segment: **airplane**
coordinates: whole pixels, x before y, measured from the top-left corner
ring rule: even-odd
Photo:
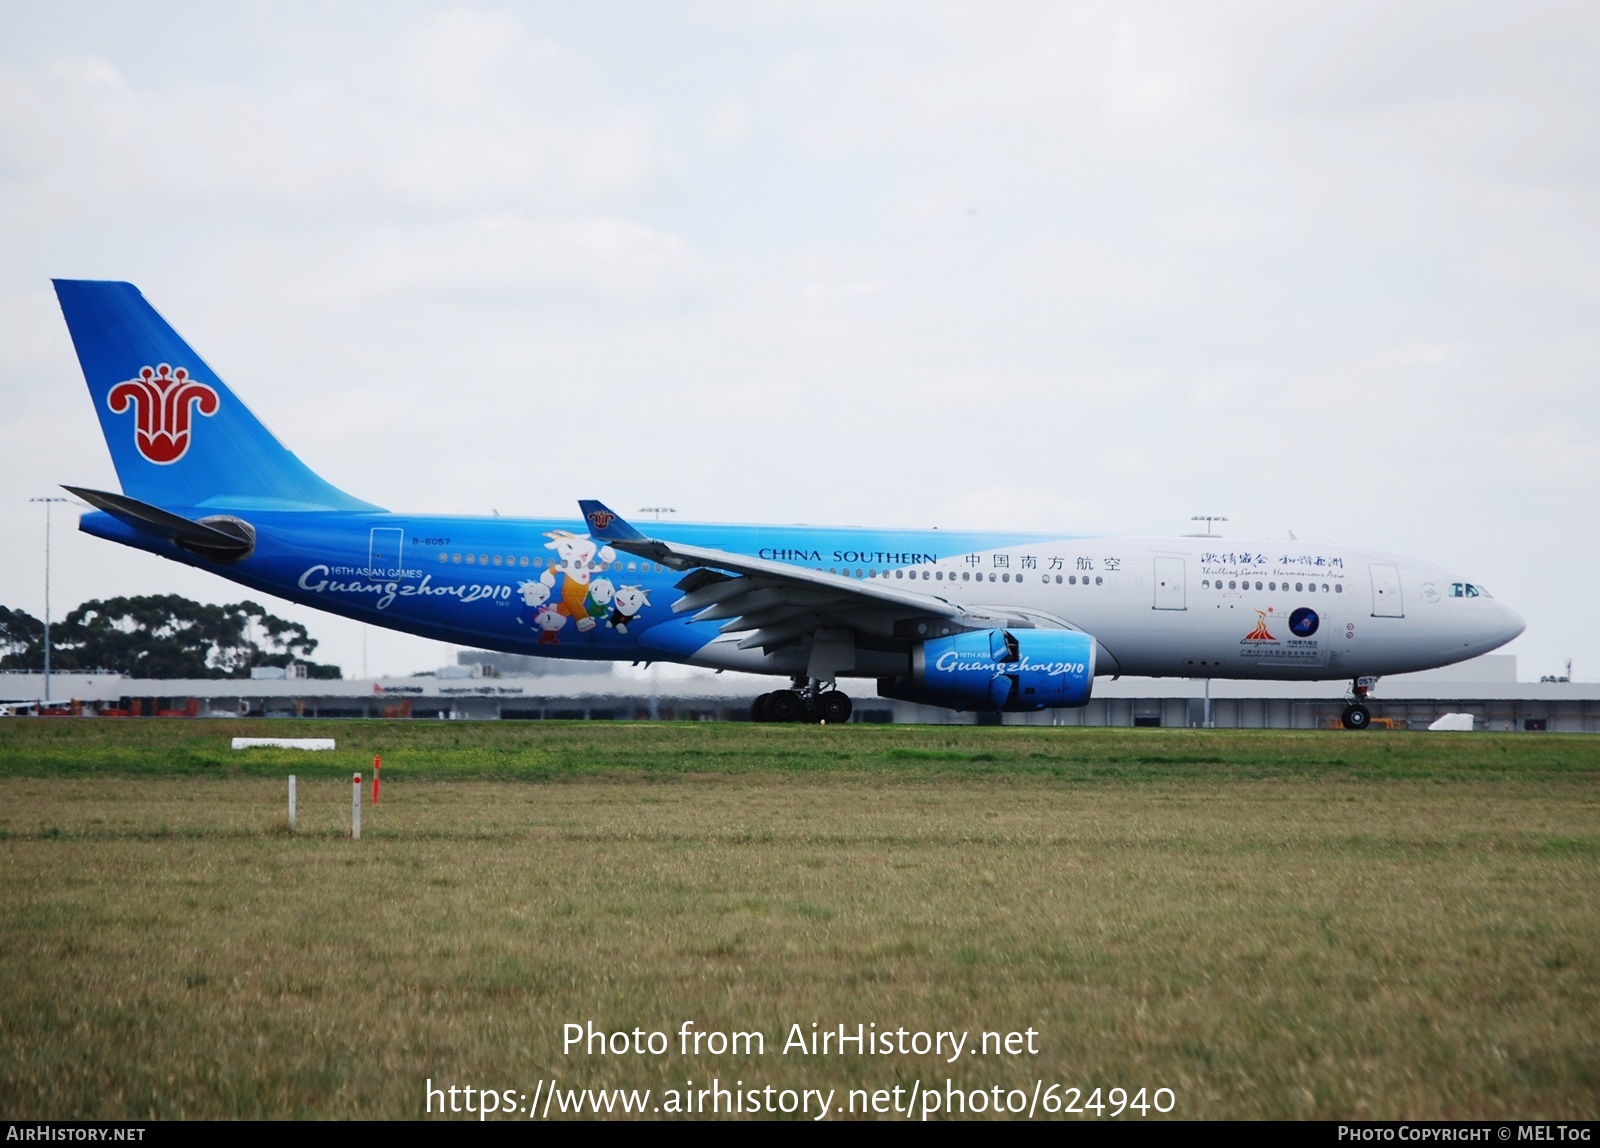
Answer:
[[[841,680],[874,679],[878,695],[962,711],[1023,712],[1088,704],[1096,677],[1128,675],[1302,681],[1350,679],[1342,723],[1351,730],[1369,726],[1368,694],[1380,676],[1439,667],[1490,652],[1523,632],[1524,621],[1475,580],[1423,562],[1351,546],[1213,537],[1145,538],[1083,534],[654,522],[646,533],[597,500],[581,500],[578,518],[449,517],[391,512],[330,485],[281,444],[130,283],[107,281],[53,281],[122,489],[117,492],[65,487],[96,509],[81,517],[79,529],[311,607],[434,639],[496,650],[561,658],[672,662],[789,678],[791,684],[758,697],[750,716],[762,721],[848,721],[854,706]]]

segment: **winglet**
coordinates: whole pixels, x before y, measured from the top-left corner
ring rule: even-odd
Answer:
[[[613,511],[597,500],[579,500],[580,510],[589,529],[590,536],[599,541],[610,543],[640,543],[650,541],[647,537],[639,532]]]

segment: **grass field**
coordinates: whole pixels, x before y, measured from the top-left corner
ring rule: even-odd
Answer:
[[[0,1117],[423,1116],[425,1081],[533,1095],[539,1080],[579,1087],[777,1086],[847,1090],[956,1086],[1172,1088],[1178,1117],[1590,1117],[1600,1111],[1600,739],[1566,736],[695,724],[81,721],[0,721]],[[791,1024],[981,1033],[1035,1030],[1037,1053],[973,1056],[782,1054]],[[564,1055],[563,1024],[592,1022],[602,1030],[661,1030],[673,1039],[668,1054]],[[765,1052],[680,1054],[676,1033],[685,1020],[706,1031],[763,1033]],[[351,773],[383,753],[384,802],[364,812],[363,841],[347,839]],[[227,750],[232,735],[336,736],[335,754]],[[285,831],[285,776],[300,777],[299,832]]]

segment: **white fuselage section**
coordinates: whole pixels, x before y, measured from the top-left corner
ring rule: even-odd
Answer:
[[[1433,565],[1347,546],[1203,538],[1093,538],[1027,543],[902,568],[827,567],[851,578],[877,579],[1018,622],[1083,630],[1097,639],[1099,674],[1294,680],[1336,679],[1410,672],[1465,660],[1499,647],[1522,631],[1523,620],[1473,582]],[[736,647],[740,635],[731,633],[707,644],[692,661],[717,668],[781,672],[770,657]],[[892,671],[890,663],[863,651],[854,676],[875,676]]]

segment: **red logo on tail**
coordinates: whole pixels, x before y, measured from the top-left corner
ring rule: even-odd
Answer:
[[[589,514],[588,519],[592,526],[597,530],[604,530],[614,521],[616,516],[611,513],[603,511],[596,511]]]
[[[213,416],[220,407],[219,395],[211,386],[191,379],[185,368],[174,369],[164,363],[155,368],[143,367],[138,378],[116,384],[108,394],[108,407],[113,413],[121,414],[136,406],[135,442],[140,454],[150,462],[163,465],[178,461],[185,455],[190,444],[190,428],[193,409],[206,416]]]

